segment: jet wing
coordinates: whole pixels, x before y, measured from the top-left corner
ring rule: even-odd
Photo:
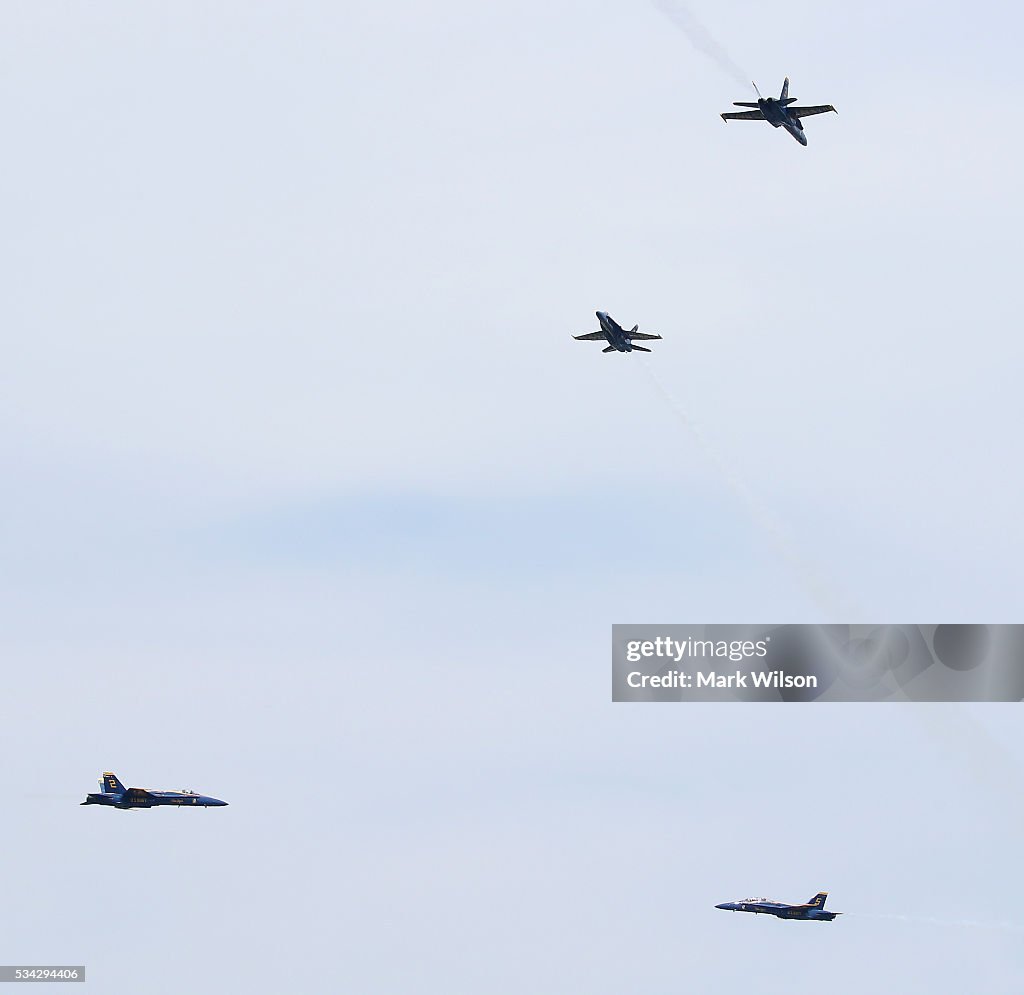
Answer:
[[[627,337],[632,340],[659,340],[663,337],[659,335],[640,333],[629,333]]]
[[[831,105],[814,105],[816,106],[798,107],[787,107],[787,113],[793,117],[800,118],[831,112],[836,112],[835,108]]]
[[[720,115],[724,121],[731,120],[763,120],[764,116],[762,111],[760,109],[746,112],[727,112]]]
[[[598,331],[582,335],[574,336],[573,339],[585,341],[607,341],[607,338],[602,331]]]

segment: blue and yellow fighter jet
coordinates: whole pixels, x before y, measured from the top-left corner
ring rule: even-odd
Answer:
[[[198,794],[191,790],[173,791],[157,791],[140,788],[125,788],[113,772],[104,772],[99,781],[102,793],[89,793],[81,805],[97,804],[123,809],[149,808],[161,806],[210,807],[223,807],[229,803],[212,797]]]
[[[718,909],[772,915],[784,919],[792,919],[822,921],[831,921],[843,913],[828,912],[824,908],[828,893],[818,893],[808,903],[801,905],[792,905],[765,898],[750,898],[735,902],[724,903],[714,906]]]
[[[754,109],[742,112],[723,113],[720,115],[723,121],[736,120],[766,120],[775,128],[783,127],[803,146],[808,145],[801,118],[836,111],[833,105],[791,106],[797,99],[789,97],[789,80],[787,76],[779,98],[763,98],[754,83],[758,98],[757,102],[734,102],[734,106]]]
[[[604,341],[608,343],[607,347],[602,350],[603,353],[636,351],[650,353],[651,349],[633,344],[635,340],[661,340],[661,335],[638,333],[638,324],[629,330],[623,329],[607,312],[597,311],[596,316],[599,321],[601,330],[572,337],[579,341]]]

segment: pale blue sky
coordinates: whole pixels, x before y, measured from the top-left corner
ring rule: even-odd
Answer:
[[[1017,621],[1022,590],[1019,300],[1021,133],[1011,113],[1022,14],[1001,3],[689,4],[735,62],[762,87],[840,110],[808,122],[808,148],[762,124],[722,124],[717,114],[750,95],[650,3],[260,4],[7,3],[0,11],[2,362],[0,366],[0,592],[8,914],[0,960],[86,963],[96,992],[270,991],[303,988],[384,993],[765,991],[1021,992],[1020,930],[943,923],[1017,921],[1022,743],[1015,706],[613,706],[609,700],[612,622]],[[195,788],[232,802],[224,811],[121,813],[76,807],[104,768],[133,785]],[[726,915],[712,905],[758,892],[800,902],[822,888],[848,917],[826,927]],[[607,355],[568,336],[596,328],[595,309],[664,336],[651,357]]]

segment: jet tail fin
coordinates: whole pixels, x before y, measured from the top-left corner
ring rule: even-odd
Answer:
[[[789,79],[787,76],[784,81],[780,95],[780,102],[783,102],[787,100],[789,91]]]
[[[125,793],[125,788],[114,773],[108,771],[103,773],[99,781],[103,794],[121,794]]]
[[[631,334],[637,332],[639,327],[637,323],[636,325],[634,325],[629,334]]]
[[[810,908],[823,909],[827,898],[827,893],[817,893],[807,904]]]

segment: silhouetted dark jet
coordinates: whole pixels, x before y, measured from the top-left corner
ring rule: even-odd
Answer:
[[[807,903],[803,905],[791,905],[764,898],[750,898],[739,901],[720,904],[715,906],[719,909],[773,915],[779,918],[822,921],[831,921],[843,913],[828,912],[823,909],[828,893],[819,893]]]
[[[126,788],[112,772],[104,772],[99,781],[102,793],[89,793],[81,805],[98,804],[122,809],[149,808],[159,806],[218,807],[227,806],[227,802],[207,796],[200,795],[190,790],[176,791],[155,791],[139,788]]]
[[[607,341],[610,345],[601,351],[608,353],[615,351],[622,352],[640,351],[650,353],[651,349],[633,345],[633,340],[660,340],[662,336],[638,333],[638,324],[630,330],[625,330],[605,312],[597,310],[596,315],[601,326],[600,331],[572,337],[581,341]]]
[[[832,105],[819,105],[803,107],[790,107],[798,99],[788,97],[789,77],[784,82],[779,99],[762,97],[755,83],[754,88],[758,95],[758,102],[734,102],[734,106],[756,108],[745,113],[721,113],[722,120],[767,120],[774,128],[783,127],[804,147],[808,144],[800,118],[836,111]]]

